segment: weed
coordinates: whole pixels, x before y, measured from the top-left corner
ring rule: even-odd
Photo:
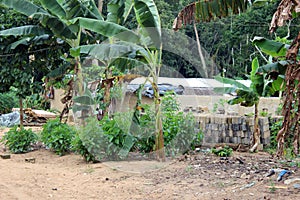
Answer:
[[[226,147],[215,149],[217,148],[213,148],[212,150],[212,154],[213,153],[218,156],[223,157],[227,157],[231,156],[231,155],[233,151],[233,149],[227,146],[224,146]]]
[[[272,182],[271,181],[269,190],[271,193],[275,193],[276,189],[274,182]]]
[[[9,130],[3,137],[1,140],[1,144],[2,143],[9,148],[10,151],[14,153],[23,153],[27,152],[31,150],[31,146],[37,141],[38,137],[31,129],[27,130],[23,128],[19,129],[18,126],[15,126]]]

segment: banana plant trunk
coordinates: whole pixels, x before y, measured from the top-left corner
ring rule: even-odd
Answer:
[[[158,160],[163,162],[166,160],[165,155],[164,146],[163,129],[161,113],[161,101],[158,88],[158,82],[157,77],[152,78],[154,79],[152,85],[154,93],[155,112],[156,119],[155,125],[156,129],[155,130],[156,132],[155,149],[157,153],[157,158]]]
[[[252,146],[250,150],[250,152],[254,152],[256,149],[257,151],[257,149],[260,144],[260,131],[259,126],[258,109],[258,102],[256,103],[255,104],[254,110],[255,108],[254,115],[254,131],[253,135]]]

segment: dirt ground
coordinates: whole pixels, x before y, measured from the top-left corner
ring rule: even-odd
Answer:
[[[88,164],[78,155],[71,154],[59,157],[47,149],[41,149],[24,154],[12,154],[10,159],[0,159],[0,199],[6,200],[15,199],[23,200],[50,199],[57,199],[61,200],[70,199],[120,199],[124,200],[139,199],[147,200],[160,199],[166,199],[171,200],[175,199],[224,200],[283,199],[289,199],[293,200],[300,199],[300,189],[293,188],[296,182],[289,184],[284,184],[284,179],[300,178],[300,171],[297,167],[293,167],[293,162],[272,159],[267,153],[262,152],[253,154],[235,152],[230,158],[221,158],[207,152],[198,152],[192,155],[188,155],[162,163],[154,161],[137,161],[105,162],[93,164]],[[273,168],[286,168],[294,171],[291,175],[278,182],[277,178],[278,174],[268,177],[264,176]],[[1,146],[0,154],[6,153]]]

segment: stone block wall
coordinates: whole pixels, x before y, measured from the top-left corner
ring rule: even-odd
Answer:
[[[219,115],[197,115],[196,118],[199,124],[199,129],[203,131],[204,135],[203,144],[210,143],[210,144],[219,143],[227,143],[242,144],[249,145],[251,141],[252,134],[254,130],[254,117],[239,116]],[[261,144],[266,145],[270,143],[270,138],[269,121],[267,117],[259,117],[259,124],[261,135]]]

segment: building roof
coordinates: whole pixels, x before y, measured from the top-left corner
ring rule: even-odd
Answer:
[[[158,80],[158,84],[170,84],[176,86],[182,86],[185,88],[206,88],[225,87],[231,87],[229,86],[231,85],[222,83],[214,79],[204,78],[175,78],[163,77],[159,77]],[[140,77],[131,81],[129,85],[139,85],[145,83],[146,79],[145,77]],[[237,81],[249,87],[251,83],[251,81],[249,80],[239,80]],[[151,84],[148,82],[146,82],[146,84]]]

